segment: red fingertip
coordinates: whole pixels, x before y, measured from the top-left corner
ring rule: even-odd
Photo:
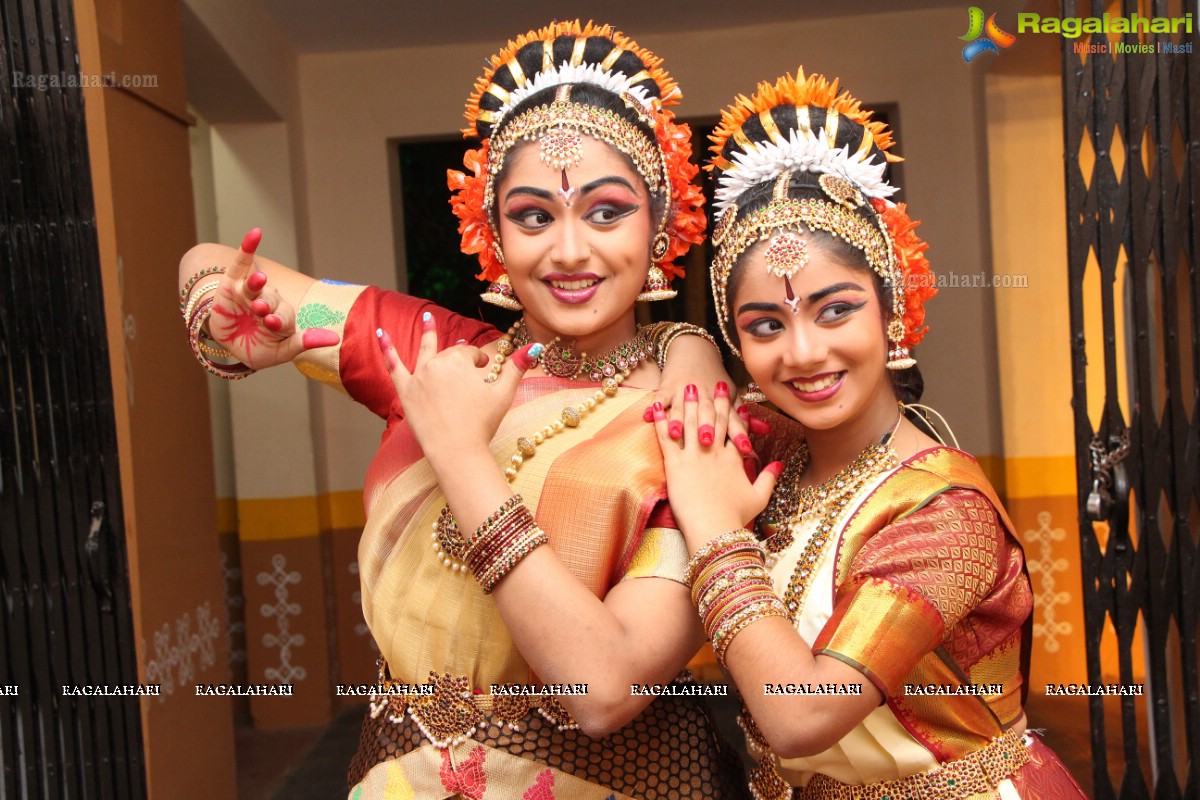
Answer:
[[[764,467],[764,471],[771,473],[777,480],[779,478],[783,470],[783,463],[780,461],[775,461],[768,464]]]
[[[659,403],[656,403],[653,412],[653,418],[655,422],[659,422],[666,419],[666,414]]]
[[[664,405],[660,402],[656,401],[653,405],[653,409],[657,412],[664,411]]]
[[[281,330],[283,326],[282,320],[277,316],[273,314],[269,314],[263,318],[264,327],[273,332],[277,332]]]
[[[266,273],[261,271],[257,271],[249,276],[246,280],[247,287],[253,291],[259,291],[265,286],[268,281],[268,277]]]
[[[768,433],[772,430],[772,426],[768,423],[755,417],[751,416],[747,420],[750,432],[753,434],[764,434]]]
[[[529,370],[536,360],[536,356],[531,355],[530,352],[533,348],[540,346],[535,343],[531,343],[522,347],[512,354],[511,360],[516,367],[523,371]]]
[[[654,410],[653,406],[648,406],[645,410],[643,414],[643,420],[647,422],[652,422],[654,419]]]
[[[304,347],[307,349],[332,346],[337,344],[340,340],[338,334],[330,330],[322,328],[310,328],[303,333],[302,340]]]
[[[730,395],[729,385],[723,381],[718,381],[716,384],[714,394],[714,398],[728,398]]]
[[[251,229],[245,236],[241,244],[241,248],[245,253],[254,254],[261,241],[262,235],[262,230],[256,227]]]
[[[698,430],[698,438],[701,444],[705,446],[709,446],[713,444],[715,437],[715,429],[710,425],[705,424],[700,426]]]
[[[684,397],[685,401],[694,402],[698,402],[698,392],[697,387],[693,384],[688,384],[685,388]]]
[[[749,415],[749,411],[746,406],[742,405],[737,407],[736,410],[737,415],[743,419],[746,419]]]
[[[261,299],[257,299],[251,302],[251,311],[257,316],[264,317],[271,313],[270,305],[264,300]]]
[[[735,446],[743,455],[749,455],[754,452],[752,445],[747,435],[743,433],[739,433],[733,439]]]
[[[682,437],[684,429],[683,423],[677,419],[670,422],[668,429],[668,433],[671,439],[678,439]]]

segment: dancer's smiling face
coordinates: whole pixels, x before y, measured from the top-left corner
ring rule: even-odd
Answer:
[[[510,151],[496,194],[500,240],[512,287],[525,309],[525,321],[533,337],[544,342],[556,336],[576,340],[576,346],[595,354],[630,338],[635,330],[633,307],[649,271],[653,227],[651,198],[645,183],[625,155],[599,140],[583,135],[581,161],[563,170],[550,167],[539,158],[538,143],[526,143]]]
[[[747,370],[768,397],[778,408],[811,430],[834,431],[862,421],[864,415],[890,421],[895,415],[896,395],[885,366],[888,348],[882,298],[874,272],[862,265],[848,265],[834,255],[836,248],[825,247],[826,233],[791,232],[807,239],[807,262],[789,278],[796,311],[792,311],[785,279],[768,271],[764,256],[774,239],[759,243],[745,252],[735,267],[734,291],[730,304],[732,321]]]

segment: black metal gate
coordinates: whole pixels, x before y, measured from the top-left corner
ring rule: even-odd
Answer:
[[[1074,408],[1088,677],[1093,685],[1116,673],[1122,685],[1141,683],[1137,670],[1144,669],[1145,697],[1090,698],[1094,792],[1095,798],[1200,798],[1200,695],[1197,630],[1200,596],[1200,165],[1200,17],[1195,0],[1080,4],[1063,0],[1062,17],[1113,16],[1171,17],[1191,13],[1191,34],[1124,34],[1118,44],[1093,33],[1090,44],[1108,44],[1107,52],[1085,52],[1075,45],[1088,39],[1064,39],[1064,109]],[[1119,735],[1123,759],[1109,764],[1107,738]],[[1089,372],[1104,396],[1089,400]],[[1115,646],[1115,664],[1103,658],[1105,639]],[[1153,44],[1153,53],[1128,52],[1128,45]]]
[[[139,798],[145,795],[138,697],[71,697],[64,687],[116,687],[137,683],[118,468],[113,403],[102,300],[98,248],[72,7],[70,0],[1,0],[3,82],[0,86],[0,594],[5,602],[0,625],[0,798]]]

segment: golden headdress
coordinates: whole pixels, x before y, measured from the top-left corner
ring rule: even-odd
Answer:
[[[725,284],[738,257],[755,243],[797,226],[828,232],[858,249],[891,291],[892,305],[888,334],[892,347],[888,365],[898,369],[914,364],[907,351],[924,337],[924,301],[936,293],[923,252],[928,246],[915,236],[904,206],[886,200],[898,190],[887,181],[887,163],[903,160],[887,151],[893,146],[891,131],[847,92],[838,93],[838,82],[815,74],[806,76],[802,68],[794,75],[784,75],[773,84],[762,82],[752,97],[740,96],[725,111],[711,138],[713,155],[706,168],[714,174],[717,222],[712,238],[717,250],[710,274],[721,330],[732,348]],[[773,273],[789,277],[807,261],[803,244],[796,236],[779,236],[766,255]],[[766,206],[746,214],[739,213],[737,202],[747,190],[762,184],[774,184],[773,198]],[[790,198],[789,187],[796,177],[818,190],[812,198]]]
[[[609,26],[575,21],[554,23],[516,38],[490,60],[467,102],[465,136],[483,138],[482,147],[468,152],[463,161],[469,172],[448,171],[452,209],[459,218],[463,252],[478,254],[482,268],[479,278],[493,282],[506,273],[493,220],[494,184],[508,150],[523,141],[556,135],[554,155],[544,143],[543,158],[571,160],[572,136],[587,135],[605,142],[628,156],[652,192],[669,194],[653,245],[653,262],[669,279],[683,273],[672,261],[702,240],[706,222],[701,191],[692,181],[698,170],[691,162],[690,129],[665,108],[682,97],[674,80],[661,67],[661,60]],[[528,108],[522,105],[529,98],[548,89],[589,84],[613,93],[654,134],[652,139],[623,115],[571,100],[569,89],[556,92],[553,101]]]

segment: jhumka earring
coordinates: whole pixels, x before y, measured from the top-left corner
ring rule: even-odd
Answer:
[[[747,386],[746,390],[741,394],[741,402],[744,404],[753,404],[765,402],[767,399],[765,395],[753,380]]]
[[[507,274],[503,274],[489,284],[486,291],[480,295],[481,299],[490,304],[512,311],[522,311],[523,307],[516,296]]]
[[[664,272],[658,266],[652,266],[649,270],[646,280],[640,294],[636,298],[638,302],[648,302],[673,299],[677,296],[677,292],[671,289]]]
[[[890,343],[886,368],[895,371],[907,369],[916,365],[916,360],[912,358],[909,349],[901,343],[904,335],[904,329],[903,322],[898,318],[893,318],[889,323],[887,332]]]

